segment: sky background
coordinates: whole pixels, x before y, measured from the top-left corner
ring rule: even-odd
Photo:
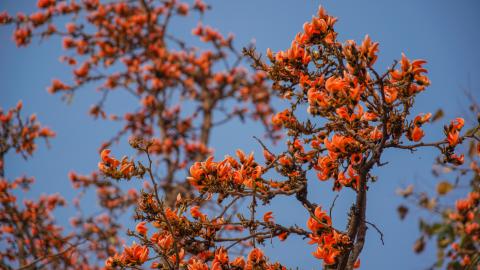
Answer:
[[[366,34],[380,43],[379,59],[376,64],[377,69],[384,70],[404,52],[410,59],[424,58],[428,61],[427,67],[432,85],[418,97],[413,115],[423,112],[434,112],[442,106],[447,117],[426,128],[427,138],[432,141],[442,138],[442,125],[454,117],[465,113],[468,102],[462,92],[466,89],[479,98],[480,68],[480,30],[479,1],[383,1],[379,0],[359,1],[245,0],[241,1],[209,0],[213,8],[202,21],[217,28],[223,33],[235,33],[237,48],[254,40],[259,51],[264,53],[267,47],[275,51],[287,49],[296,33],[302,30],[303,23],[310,20],[321,3],[330,14],[339,18],[336,28],[341,42],[350,39],[360,42]],[[12,40],[11,27],[0,28],[0,108],[11,108],[21,99],[24,103],[24,113],[36,113],[43,124],[52,128],[57,134],[49,150],[41,142],[38,152],[27,162],[11,153],[6,160],[6,174],[10,179],[24,174],[36,177],[37,182],[27,197],[34,197],[44,193],[59,193],[67,198],[75,195],[67,176],[69,171],[87,174],[94,170],[99,159],[97,148],[119,128],[118,124],[94,120],[87,115],[88,109],[100,97],[93,87],[86,87],[78,92],[71,104],[65,104],[58,95],[50,95],[45,91],[52,78],[71,79],[71,70],[57,60],[62,52],[60,41],[55,39],[40,43],[37,39],[27,48],[16,48]],[[386,152],[383,158],[391,163],[374,172],[379,176],[379,181],[371,186],[368,197],[367,220],[376,224],[385,234],[385,246],[380,243],[378,234],[372,229],[368,231],[366,244],[361,257],[363,269],[426,269],[434,260],[435,254],[431,248],[421,255],[413,255],[412,246],[418,234],[417,213],[400,222],[395,209],[403,200],[395,195],[395,189],[414,182],[421,189],[433,189],[435,185],[430,173],[435,151],[421,150],[413,154],[406,152]],[[239,148],[260,153],[261,149],[251,136],[263,133],[261,125],[253,123],[243,125],[233,122],[215,130],[212,141],[217,159],[232,153]],[[292,237],[284,246],[275,241],[266,247],[268,256],[291,267],[297,266],[301,269],[320,269],[320,262],[310,255],[314,248],[301,239]],[[307,215],[293,200],[278,200],[272,204],[277,222],[304,226]],[[328,208],[334,195],[331,191],[331,182],[320,183],[312,176],[310,199]],[[333,216],[334,224],[340,228],[345,225],[345,211],[352,202],[353,192],[344,190],[337,202]],[[28,13],[34,10],[36,1],[1,0],[0,9],[14,13],[21,10]],[[109,111],[121,111],[135,106],[128,102],[128,95],[117,94],[107,104]],[[185,20],[172,25],[171,31],[190,40],[191,21]],[[116,156],[132,153],[125,139],[112,148]],[[60,224],[67,224],[71,211],[67,208],[56,213]],[[95,202],[91,200],[84,204],[87,209],[97,209]]]

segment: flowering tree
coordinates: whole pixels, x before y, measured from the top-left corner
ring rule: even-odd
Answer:
[[[160,173],[156,174],[150,169],[149,174],[156,179],[154,187],[144,186],[147,191],[163,194],[166,205],[174,205],[177,194],[190,199],[194,188],[184,179],[189,167],[194,161],[204,160],[211,152],[210,136],[214,128],[236,118],[258,120],[269,130],[269,118],[273,111],[270,104],[270,91],[265,85],[265,73],[249,71],[244,65],[244,57],[233,47],[233,36],[224,36],[212,27],[198,23],[191,32],[206,46],[202,49],[187,43],[170,31],[172,21],[196,13],[202,18],[209,6],[198,0],[191,3],[175,1],[120,1],[104,3],[97,0],[71,1],[38,0],[38,11],[28,15],[22,13],[12,16],[6,12],[0,13],[0,24],[14,26],[13,37],[18,47],[27,46],[35,36],[43,39],[61,37],[66,54],[60,59],[73,69],[73,79],[69,84],[54,78],[48,89],[49,93],[61,94],[70,101],[77,92],[94,85],[102,97],[90,110],[91,116],[122,122],[124,126],[101,146],[100,151],[129,134],[149,141],[148,156],[150,162]],[[35,227],[35,220],[50,213],[62,200],[52,201],[47,209],[40,207],[41,213],[24,220],[16,220],[22,210],[17,205],[5,207],[7,213],[17,213],[2,220],[5,236],[0,255],[2,268],[12,269],[18,267],[27,269],[45,266],[52,268],[98,268],[98,260],[103,261],[121,247],[122,242],[119,236],[123,230],[118,217],[136,205],[141,196],[135,189],[127,191],[97,171],[88,176],[71,172],[69,176],[74,187],[83,190],[94,188],[104,212],[93,216],[81,215],[72,218],[72,234],[61,235],[62,230],[50,218],[45,226]],[[34,139],[39,136],[49,137],[53,134],[35,127],[31,132],[19,121],[11,129],[9,123],[17,118],[20,107],[7,113],[2,128],[2,165],[4,153],[13,147],[24,155],[30,155],[35,148]],[[123,117],[107,113],[104,108],[109,96],[118,91],[127,91],[138,106],[134,111],[125,111]],[[142,174],[142,169],[133,172],[127,160],[123,160],[121,170],[114,175],[113,165],[107,168],[100,164],[100,171],[108,171],[113,180]],[[10,182],[5,179],[2,191],[13,204],[15,195],[12,190],[22,182],[26,187],[31,181],[21,180]],[[45,244],[53,239],[58,239],[51,248]],[[276,138],[274,131],[268,131],[269,138]],[[38,233],[38,242],[30,237]],[[59,24],[63,20],[70,21],[64,26]],[[55,236],[49,227],[55,226]],[[27,124],[36,122],[32,117]],[[72,201],[80,207],[76,198]]]
[[[0,118],[1,124],[0,137],[0,219],[2,224],[0,234],[2,244],[7,244],[5,249],[0,251],[0,266],[4,269],[13,269],[7,261],[17,261],[19,265],[26,269],[38,263],[39,268],[43,266],[45,260],[54,267],[60,267],[63,261],[62,254],[68,254],[83,239],[78,239],[71,235],[64,235],[61,227],[56,224],[52,214],[54,209],[65,204],[65,200],[58,194],[40,197],[37,201],[25,200],[22,207],[18,204],[15,191],[19,189],[28,190],[35,178],[25,176],[10,180],[5,179],[5,165],[4,158],[7,153],[13,150],[25,158],[31,157],[36,148],[36,140],[43,137],[48,143],[49,138],[55,137],[55,133],[46,127],[42,127],[34,114],[25,120],[21,115],[22,104],[20,101],[16,107],[5,112],[0,109]]]
[[[211,48],[201,51],[168,32],[173,16],[185,16],[195,11],[203,14],[209,6],[198,0],[191,5],[173,0],[158,1],[144,0],[101,3],[97,0],[69,1],[39,0],[39,11],[29,15],[19,14],[14,17],[6,13],[0,14],[0,23],[15,25],[14,38],[18,46],[26,46],[34,36],[61,36],[68,54],[61,59],[74,68],[72,84],[53,80],[48,92],[63,93],[68,99],[89,83],[97,84],[102,97],[90,111],[93,116],[125,122],[124,128],[101,147],[99,172],[88,176],[71,173],[70,178],[76,188],[96,188],[100,204],[106,211],[99,216],[77,216],[72,223],[74,228],[71,233],[47,229],[55,226],[52,218],[37,225],[32,216],[13,214],[4,218],[7,248],[1,251],[1,265],[7,269],[39,267],[85,269],[104,267],[108,269],[140,268],[147,266],[156,269],[286,269],[280,263],[269,261],[260,246],[270,239],[278,238],[288,244],[288,235],[300,235],[314,245],[313,256],[321,261],[325,269],[358,269],[368,224],[366,220],[367,194],[376,178],[371,169],[386,165],[381,155],[388,149],[412,151],[421,147],[437,147],[446,162],[454,166],[463,164],[463,156],[455,153],[456,146],[465,140],[476,137],[471,133],[460,133],[465,123],[460,117],[452,121],[442,141],[424,143],[422,125],[429,123],[431,114],[410,115],[415,97],[429,85],[423,60],[409,60],[405,55],[384,72],[374,69],[379,45],[367,36],[359,46],[352,39],[341,44],[334,29],[337,20],[321,8],[311,22],[307,22],[286,51],[267,52],[268,63],[250,47],[241,54],[233,47],[231,36],[225,37],[210,27],[199,24],[191,32]],[[209,139],[213,128],[234,118],[248,116],[265,124],[269,139],[277,140],[279,131],[286,134],[286,150],[276,154],[257,138],[265,159],[262,163],[239,149],[235,157],[227,156],[222,160],[213,159]],[[331,220],[331,213],[309,196],[309,184],[316,179],[332,182],[334,193],[355,192],[356,199],[349,212],[347,228],[341,228]],[[267,205],[285,196],[294,197],[309,215],[306,226],[275,223],[273,211],[259,213],[259,204]],[[137,111],[125,113],[123,119],[114,115],[107,116],[103,106],[110,93],[119,90],[128,92],[141,103]],[[116,158],[107,147],[130,133],[129,145],[138,152],[137,161],[129,157]],[[128,244],[121,248],[119,215],[128,210],[135,206],[136,227],[128,230]],[[148,180],[140,192],[123,190],[120,183],[135,178]],[[38,201],[38,208],[48,213],[64,201],[56,197]],[[273,94],[290,105],[274,115],[271,105]],[[9,190],[26,180],[4,181],[6,198],[14,198]],[[252,61],[255,72],[249,72],[240,66],[245,56]],[[59,17],[70,18],[65,30],[60,30],[54,22]],[[5,132],[12,149],[20,135]],[[5,213],[19,213],[19,205],[5,207]],[[32,229],[39,241],[31,241]],[[267,79],[273,81],[270,88],[266,83]],[[53,134],[45,132],[45,138]]]

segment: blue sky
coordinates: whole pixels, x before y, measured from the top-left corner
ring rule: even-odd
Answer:
[[[224,33],[233,32],[236,37],[236,45],[240,47],[254,40],[259,51],[264,52],[269,47],[274,51],[286,49],[304,22],[310,20],[321,3],[330,14],[339,18],[336,28],[340,40],[354,39],[359,43],[366,34],[380,43],[380,54],[376,65],[379,70],[386,68],[404,52],[410,59],[421,58],[426,59],[432,85],[418,97],[414,113],[433,112],[441,106],[448,117],[426,129],[427,137],[433,140],[441,138],[442,122],[463,114],[468,103],[463,94],[463,89],[469,89],[475,97],[479,97],[480,69],[479,65],[480,23],[480,1],[383,1],[379,0],[355,1],[246,0],[240,1],[212,0],[207,2],[213,6],[203,21],[212,25]],[[49,95],[45,90],[52,78],[70,79],[70,70],[58,61],[62,47],[57,39],[41,43],[35,40],[29,48],[16,48],[11,38],[11,28],[0,28],[0,107],[5,108],[13,106],[21,98],[24,102],[25,112],[37,114],[41,122],[58,132],[49,150],[42,145],[34,156],[27,163],[17,156],[10,154],[6,161],[7,178],[25,174],[36,177],[37,183],[29,196],[58,192],[68,198],[75,194],[67,177],[70,170],[85,174],[94,170],[98,161],[97,147],[119,127],[115,124],[91,119],[87,114],[90,105],[100,97],[93,86],[78,92],[71,104],[66,104],[57,96]],[[414,154],[407,152],[386,152],[384,159],[391,162],[375,172],[380,178],[369,190],[367,219],[380,227],[385,235],[385,246],[381,245],[378,235],[372,229],[368,231],[367,242],[362,257],[362,269],[425,269],[435,258],[432,249],[421,255],[413,254],[412,245],[417,235],[416,215],[410,215],[403,222],[398,219],[395,209],[402,201],[394,192],[397,187],[413,183],[424,189],[432,189],[436,183],[429,174],[435,151],[421,150]],[[217,129],[212,138],[217,157],[233,153],[238,147],[248,151],[260,152],[260,148],[251,137],[264,132],[259,125],[250,123],[242,126],[235,122]],[[275,242],[267,245],[268,255],[292,267],[298,266],[302,269],[320,269],[320,263],[310,255],[314,248],[301,239],[291,238],[286,246]],[[292,200],[274,201],[273,210],[278,222],[304,225],[307,213]],[[334,195],[330,191],[332,183],[321,183],[311,178],[311,200],[329,206]],[[346,191],[341,193],[334,212],[334,223],[341,227],[345,223],[344,211],[351,204],[353,197],[351,192]],[[0,9],[15,13],[21,10],[28,12],[33,11],[36,1],[2,0]],[[111,111],[120,111],[131,105],[127,95],[117,94],[106,104]],[[170,30],[189,39],[191,24],[188,20],[179,22]],[[112,149],[117,156],[132,153],[125,140]],[[59,210],[58,215],[60,223],[68,223],[69,210]],[[85,207],[95,209],[95,202],[90,202]]]

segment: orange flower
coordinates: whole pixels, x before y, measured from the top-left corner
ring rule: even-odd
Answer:
[[[336,262],[336,258],[340,252],[339,251],[334,249],[330,249],[330,250],[325,256],[323,259],[325,264],[328,265],[334,264]]]
[[[394,102],[397,98],[398,94],[398,90],[394,87],[385,87],[384,94],[385,92],[385,101],[390,104]]]
[[[105,262],[105,266],[108,268],[106,269],[113,268],[119,264],[122,260],[122,258],[118,255],[120,254],[115,253],[113,257],[109,257]]]
[[[202,221],[205,220],[206,216],[207,215],[205,215],[199,210],[199,206],[195,206],[191,208],[190,212],[193,218],[197,219],[201,219]]]
[[[271,211],[267,212],[266,212],[263,217],[264,222],[267,223],[273,223],[274,221],[274,219]]]
[[[308,101],[311,106],[313,106],[313,108],[309,107],[309,108],[308,112],[313,115],[315,106],[326,107],[329,105],[329,100],[326,94],[312,87],[308,90],[307,95]]]
[[[471,208],[472,204],[470,200],[466,199],[460,199],[456,201],[456,207],[459,212],[465,211]]]
[[[222,264],[227,264],[229,261],[228,254],[224,248],[223,247],[215,251],[215,253],[214,262],[218,262]]]
[[[348,108],[345,106],[338,108],[336,110],[337,115],[343,119],[348,120],[350,119],[350,116],[348,112]]]
[[[347,170],[348,172],[348,174],[351,179],[352,187],[356,189],[357,191],[360,186],[360,177],[355,169],[353,169],[352,165],[350,165]]]
[[[46,14],[42,12],[37,12],[30,15],[30,19],[32,22],[34,26],[38,26],[44,23],[48,18]]]
[[[370,37],[366,35],[362,44],[360,48],[360,52],[367,58],[368,65],[370,66],[374,64],[376,62],[377,58],[378,47],[379,43],[378,42],[372,43]]]
[[[293,165],[292,159],[291,158],[284,155],[285,156],[283,156],[278,160],[281,165],[287,167],[288,167]]]
[[[324,210],[323,212],[320,206],[315,209],[315,210],[314,214],[316,218],[317,219],[310,217],[307,222],[307,227],[313,232],[315,232],[322,228],[329,227],[331,226],[331,220],[330,218]]]
[[[98,169],[103,172],[106,173],[109,171],[109,167],[106,166],[103,162],[99,162],[98,165]]]
[[[145,236],[147,234],[148,228],[146,226],[146,222],[144,221],[139,223],[136,226],[135,230],[140,234]]]
[[[427,62],[424,60],[415,60],[410,63],[410,61],[402,52],[401,66],[401,70],[395,70],[390,72],[391,78],[393,82],[403,81],[406,78],[411,78],[412,74],[416,84],[411,84],[409,90],[409,95],[414,94],[425,89],[430,83],[429,79],[421,73],[425,73],[428,71],[422,66]]]
[[[179,218],[176,212],[169,207],[166,207],[165,210],[165,214],[167,218],[167,219],[171,220],[175,220]]]
[[[479,230],[480,229],[480,225],[478,223],[472,222],[474,223],[470,223],[466,224],[465,228],[465,232],[468,234],[471,234]]]
[[[134,172],[135,168],[133,164],[131,163],[124,163],[120,168],[120,173],[124,176],[128,178],[132,176],[130,175]]]
[[[56,133],[50,129],[46,127],[44,127],[39,131],[38,135],[42,137],[55,137],[56,135]]]
[[[324,139],[324,143],[330,154],[340,152],[340,153],[345,152],[346,145],[348,144],[350,140],[347,138],[337,134],[333,134],[331,142],[327,137]]]
[[[465,267],[466,267],[471,264],[471,259],[469,255],[467,254],[468,255],[464,255],[461,261],[461,265]]]
[[[190,175],[187,179],[191,185],[195,187],[196,189],[200,190],[205,186],[200,184],[200,183],[202,179],[206,174],[205,170],[204,170],[201,162],[196,162],[191,166],[189,171],[190,173]]]
[[[55,5],[56,0],[38,0],[37,5],[37,7],[42,9],[50,7],[50,6]]]
[[[145,246],[141,246],[135,243],[130,247],[124,247],[123,260],[126,263],[131,263],[142,264],[148,259],[149,251],[148,247]]]
[[[459,134],[458,130],[453,130],[449,132],[447,136],[447,140],[450,146],[454,146],[458,144],[459,142]]]
[[[279,240],[281,241],[285,241],[287,238],[289,234],[289,233],[285,231],[278,235]]]
[[[195,179],[196,180],[200,180],[200,179],[204,174],[205,176],[205,172],[202,167],[200,162],[197,162],[192,165],[189,172],[190,172],[191,178]]]
[[[222,270],[222,265],[221,263],[217,261],[213,261],[210,270]]]
[[[176,263],[178,259],[179,262],[181,262],[185,256],[185,251],[182,247],[178,253],[178,258],[177,258],[177,254],[174,254],[169,257],[170,260],[175,263]]]
[[[164,250],[169,250],[172,248],[174,239],[173,239],[172,235],[166,232],[160,233],[156,232],[158,233],[154,233],[151,238],[151,241],[155,243],[161,248]]]
[[[370,112],[365,112],[362,117],[362,120],[367,121],[373,121],[377,120],[378,116],[374,113]]]
[[[462,165],[464,162],[464,154],[462,154],[459,156],[456,154],[454,154],[449,157],[450,160],[448,161],[451,162],[453,164],[458,165]]]
[[[105,164],[111,165],[109,166],[113,167],[117,167],[119,165],[119,161],[115,159],[110,157],[109,155],[111,152],[112,151],[108,149],[104,149],[104,151],[103,149],[100,155],[102,160]]]
[[[192,35],[198,36],[202,36],[203,34],[203,28],[201,23],[198,23],[196,27],[192,29]]]
[[[328,78],[325,83],[325,88],[330,92],[335,92],[343,90],[344,88],[348,86],[348,82],[341,78],[333,77]]]
[[[65,27],[66,27],[68,33],[69,32],[71,34],[75,32],[77,28],[76,24],[74,23],[67,23]]]
[[[249,253],[248,258],[247,258],[249,262],[252,262],[257,264],[264,260],[264,255],[262,251],[258,248],[255,248]]]
[[[243,165],[240,170],[234,172],[233,175],[233,182],[238,185],[240,185],[244,183],[248,186],[251,187],[253,187],[253,181],[247,177],[245,169]]]
[[[411,139],[416,142],[420,141],[423,138],[424,134],[423,130],[419,127],[415,125],[411,133]]]
[[[63,83],[59,80],[58,79],[54,79],[53,81],[52,79],[52,85],[46,90],[50,93],[54,93],[58,91],[64,90],[68,90],[72,88]]]
[[[383,136],[381,131],[377,128],[379,127],[375,127],[370,133],[369,136],[371,140],[380,140],[382,137]]]
[[[318,179],[322,181],[328,180],[329,177],[330,179],[332,168],[336,166],[335,165],[333,161],[329,156],[324,156],[326,157],[319,157],[317,164],[315,167],[316,170],[320,171],[317,175]]]
[[[110,152],[112,152],[108,149],[103,149],[100,155],[102,160],[103,161],[98,163],[98,167],[102,172],[111,176],[113,176],[114,175],[109,175],[113,172],[116,172],[116,170],[120,162],[114,158],[110,157]],[[125,160],[125,158],[122,162],[122,166],[124,164]],[[116,177],[118,178],[118,176],[114,176]],[[128,171],[131,172],[131,170]]]
[[[200,260],[194,259],[188,264],[187,269],[190,270],[209,270],[209,266]]]
[[[431,113],[427,113],[425,114],[421,114],[415,117],[415,118],[414,122],[419,124],[423,124],[429,121],[432,115]]]
[[[451,122],[452,129],[453,128],[457,130],[461,130],[463,128],[464,124],[464,119],[459,117],[455,119]]]
[[[271,120],[273,125],[277,126],[281,126],[282,124],[289,123],[294,121],[294,119],[288,109],[285,110],[274,115]]]
[[[337,181],[344,186],[348,186],[350,184],[351,180],[350,178],[346,178],[344,172],[341,172],[338,174]]]
[[[90,65],[87,61],[86,63],[82,64],[78,69],[74,70],[74,74],[78,77],[84,77],[88,76],[88,74],[90,69]]]
[[[318,246],[316,251],[312,253],[313,256],[319,259],[323,259],[325,265],[330,265],[335,263],[336,262],[336,258],[340,252],[337,250],[333,248],[324,247],[322,246]]]
[[[28,28],[18,28],[14,33],[14,39],[16,43],[17,46],[24,46],[28,44],[31,36],[31,30]]]
[[[234,259],[230,264],[231,266],[238,267],[240,269],[244,269],[245,265],[245,261],[243,257],[238,257]]]
[[[274,58],[274,56],[272,50],[269,48],[267,48],[266,53],[267,57],[271,60],[275,59]]]
[[[188,15],[189,7],[190,6],[186,3],[182,3],[178,6],[177,11],[178,13],[184,16]]]
[[[223,160],[225,161],[220,162],[217,167],[217,175],[220,181],[221,180],[226,180],[230,178],[232,173],[232,168],[230,164],[227,160]]]

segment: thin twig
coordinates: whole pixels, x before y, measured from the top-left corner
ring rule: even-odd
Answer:
[[[339,194],[336,194],[335,198],[333,200],[329,210],[329,216],[332,217],[332,211],[335,205],[335,203],[339,196]]]
[[[368,221],[365,221],[365,223],[369,224],[371,226],[379,233],[381,242],[382,242],[382,245],[384,245],[384,234],[382,232],[375,224]]]

